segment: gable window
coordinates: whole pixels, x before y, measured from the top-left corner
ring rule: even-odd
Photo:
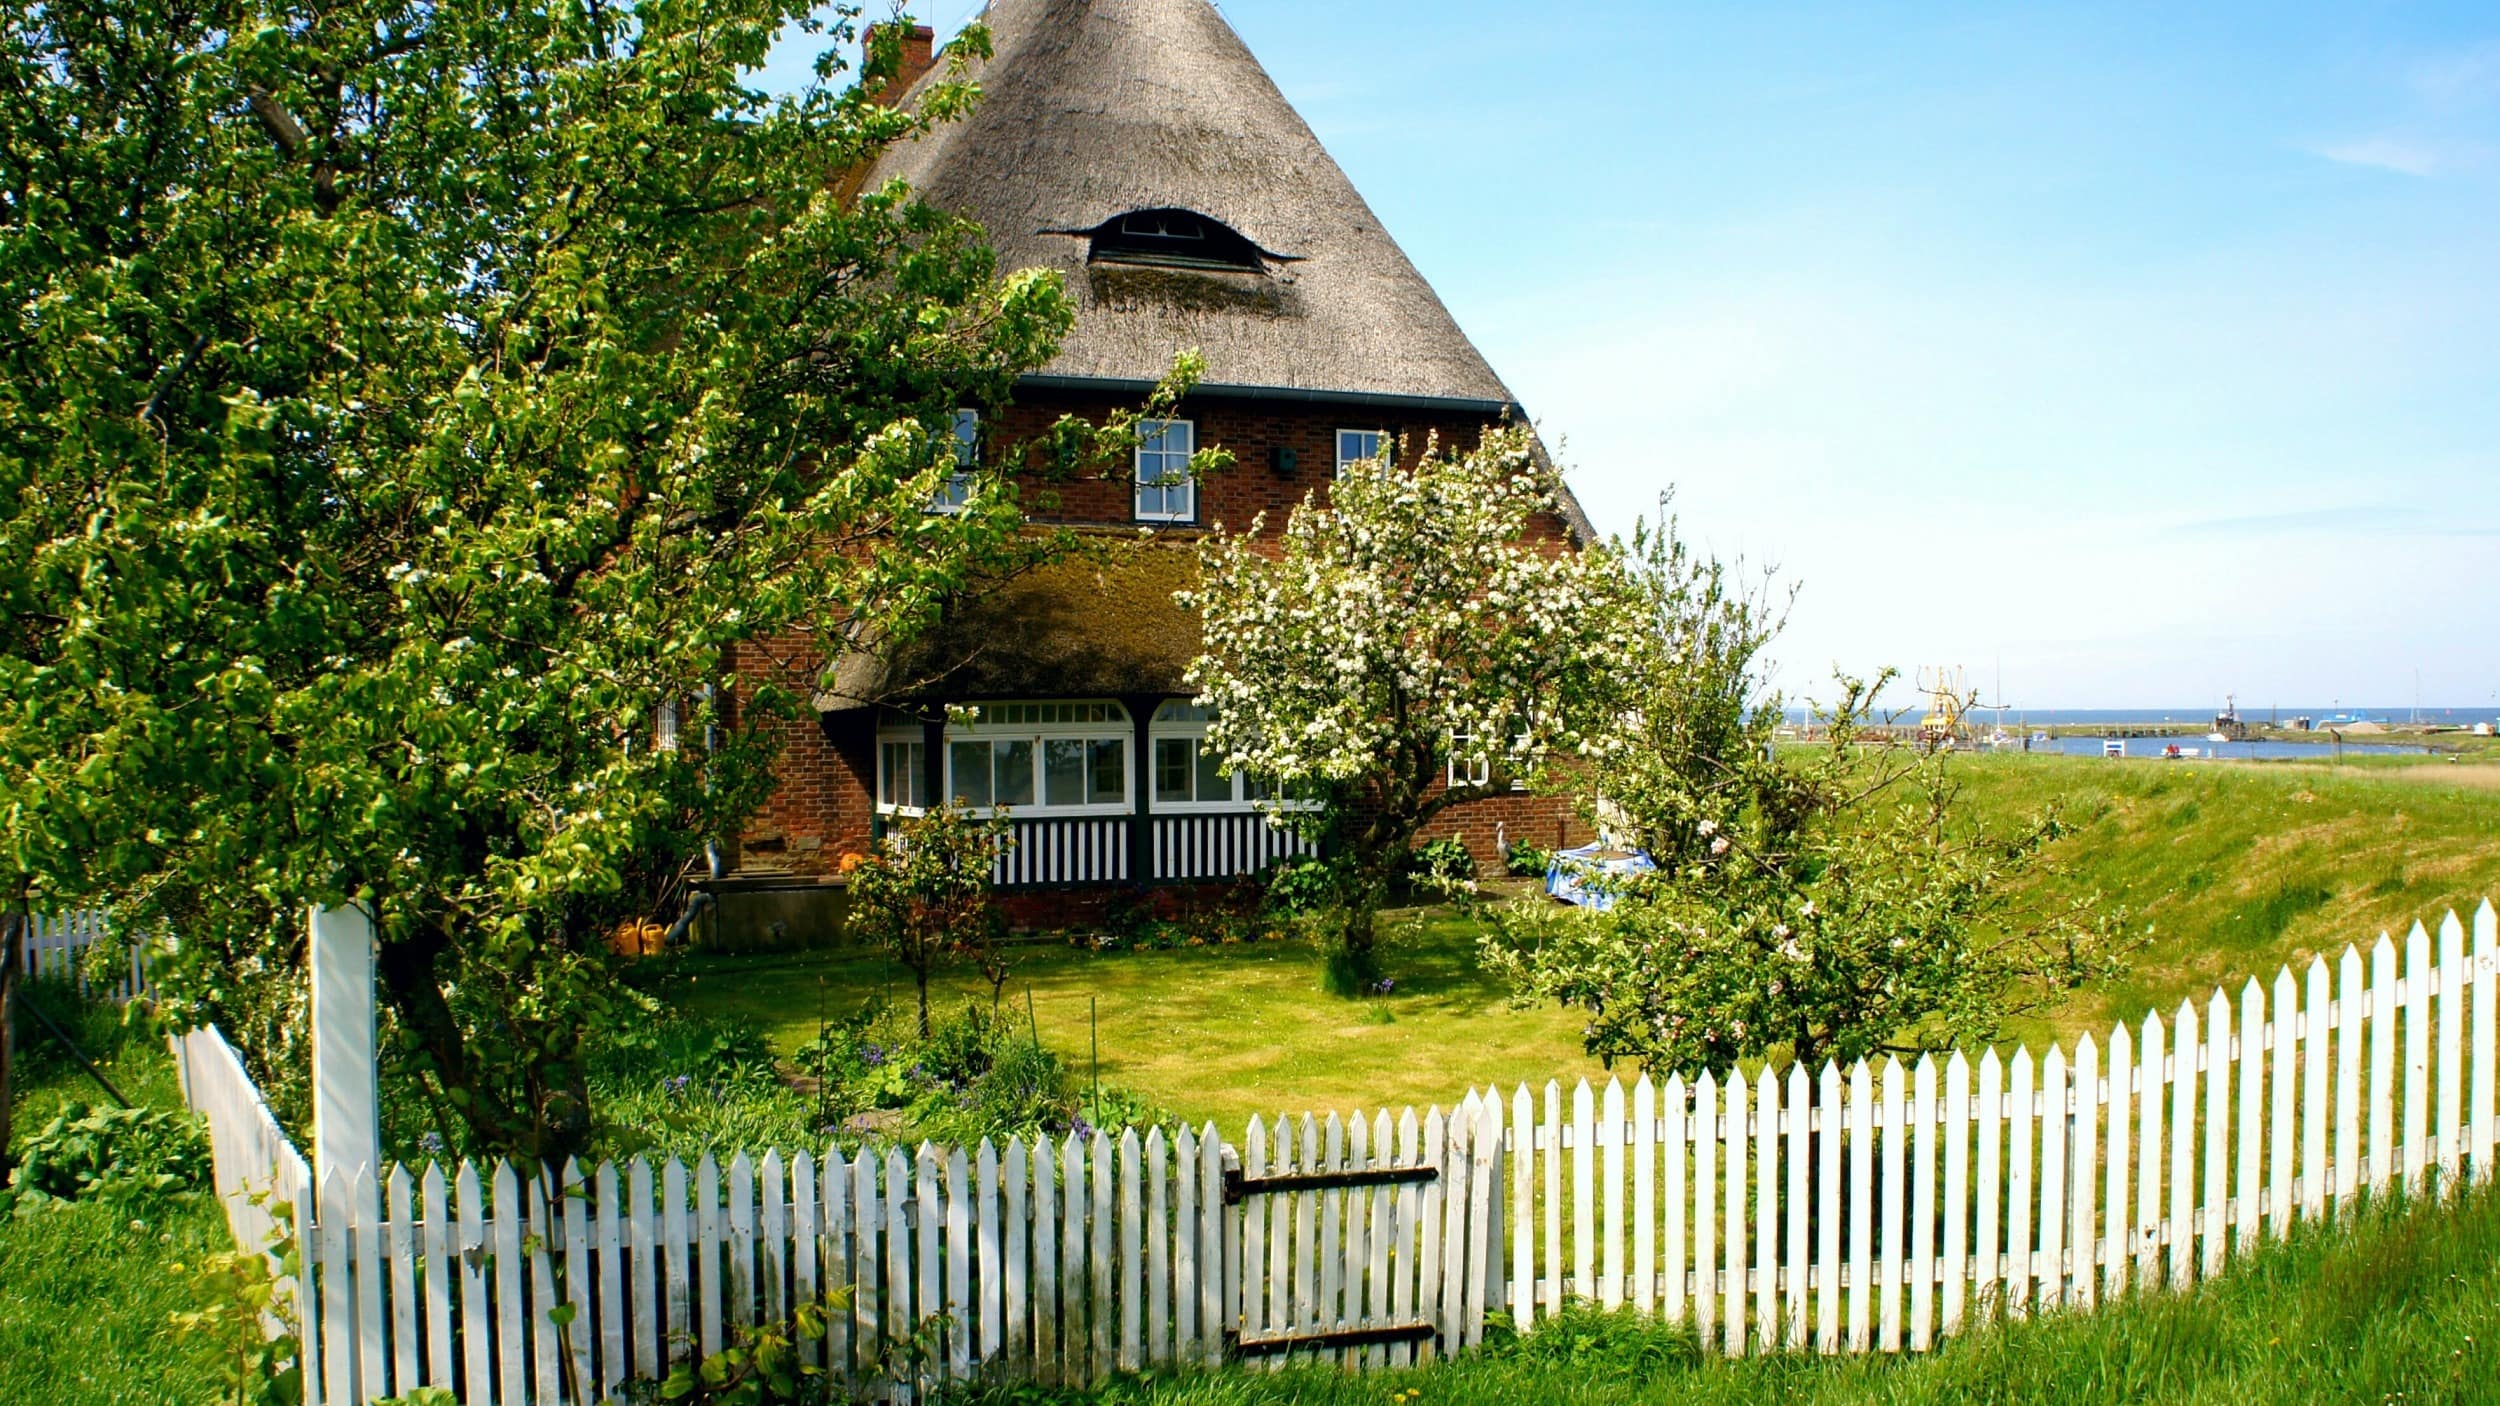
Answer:
[[[1447,785],[1452,789],[1482,789],[1490,787],[1492,779],[1491,754],[1477,748],[1473,734],[1468,732],[1453,732],[1450,736],[1447,770]]]
[[[1119,703],[1106,700],[983,703],[971,722],[949,722],[942,754],[944,794],[978,811],[1004,805],[1019,815],[1126,814],[1130,808],[1128,784],[1132,730],[1127,712]],[[879,806],[885,811],[912,810],[928,805],[924,782],[926,755],[916,722],[908,733],[898,729],[880,734]]]
[[[968,501],[973,486],[979,458],[979,412],[973,409],[958,409],[953,416],[951,444],[955,470],[933,496],[927,510],[934,512],[952,512],[961,510]]]
[[[1089,263],[1131,265],[1212,272],[1265,273],[1270,265],[1295,262],[1298,258],[1263,249],[1255,241],[1221,221],[1177,206],[1126,211],[1090,228],[1053,230],[1047,232],[1087,238]]]
[[[1135,516],[1142,521],[1192,521],[1195,516],[1195,482],[1189,474],[1189,462],[1194,452],[1194,422],[1186,420],[1142,421],[1135,462]]]
[[[1336,436],[1336,475],[1341,478],[1353,468],[1380,460],[1387,438],[1385,432],[1377,430],[1338,429]]]

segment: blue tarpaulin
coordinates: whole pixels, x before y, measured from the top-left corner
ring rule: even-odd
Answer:
[[[1644,851],[1607,846],[1601,843],[1554,852],[1546,880],[1546,892],[1560,900],[1602,911],[1611,907],[1616,895],[1616,883],[1590,883],[1593,878],[1601,875],[1617,881],[1656,870],[1656,865]]]

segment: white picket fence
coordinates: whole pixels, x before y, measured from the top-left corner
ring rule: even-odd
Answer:
[[[310,1168],[286,1136],[239,1057],[214,1027],[187,1032],[169,1039],[186,1104],[208,1124],[214,1185],[238,1247],[266,1252],[282,1280],[281,1296],[289,1306],[310,1302],[310,1271],[287,1274],[283,1262],[300,1208],[309,1208],[314,1181]],[[306,1334],[302,1346],[308,1376],[318,1372],[318,1336]]]
[[[83,993],[105,996],[117,1002],[127,1002],[147,990],[143,943],[127,942],[118,936],[102,910],[80,910],[64,914],[32,914],[21,950],[21,970],[25,975],[74,982]],[[91,982],[84,959],[87,950],[100,942],[125,947],[126,961],[117,964],[111,982],[99,986]]]
[[[2493,1175],[2500,943],[2488,904],[2477,913],[2471,953],[2453,914],[2439,932],[2376,945],[2207,1003],[2046,1052],[1749,1074],[1469,1096],[1455,1112],[1253,1121],[1238,1152],[1208,1128],[947,1149],[610,1165],[539,1181],[507,1166],[327,1171],[300,1245],[309,1401],[349,1402],[432,1383],[472,1403],[593,1402],[831,1291],[848,1301],[807,1353],[865,1396],[906,1397],[931,1383],[981,1377],[1073,1384],[1170,1364],[1317,1359],[1356,1369],[1396,1367],[1477,1344],[1487,1314],[1505,1312],[1524,1331],[1574,1301],[1665,1315],[1726,1352],[1919,1350],[1980,1320],[2197,1282],[2258,1243],[2366,1193],[2444,1188]],[[231,1137],[237,1178],[264,1177],[302,1207],[302,1169],[218,1039],[186,1055],[186,1087],[211,1119],[225,1192]]]
[[[1573,1090],[1566,1115],[1561,1089],[1517,1090],[1512,1125],[1534,1133],[1513,1158],[1509,1309],[1522,1330],[1574,1300],[1686,1319],[1724,1352],[1921,1350],[1979,1318],[2090,1304],[2133,1288],[2181,1287],[2221,1271],[2231,1257],[2359,1195],[2493,1177],[2500,951],[2488,902],[2477,912],[2472,952],[2453,913],[2434,940],[2416,925],[2399,976],[2396,944],[2382,936],[2366,962],[2357,948],[2274,981],[2179,1010],[2065,1049],[1900,1063],[1717,1077]]]

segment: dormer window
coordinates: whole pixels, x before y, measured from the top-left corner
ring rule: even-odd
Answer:
[[[1295,261],[1295,257],[1266,251],[1246,236],[1222,222],[1190,210],[1169,206],[1125,212],[1092,228],[1056,231],[1089,239],[1088,262],[1200,270],[1265,273],[1271,264]]]

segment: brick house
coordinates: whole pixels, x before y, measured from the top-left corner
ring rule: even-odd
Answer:
[[[1032,514],[1099,538],[1101,547],[954,605],[944,626],[898,655],[842,658],[817,696],[818,717],[785,736],[780,789],[743,835],[722,890],[725,914],[815,927],[844,853],[867,851],[883,819],[946,795],[1010,807],[1018,843],[997,874],[1021,918],[1053,922],[1117,892],[1246,878],[1301,845],[1262,813],[1272,802],[1255,778],[1222,775],[1197,746],[1206,724],[1181,675],[1200,647],[1198,623],[1171,595],[1195,580],[1195,542],[1213,522],[1242,527],[1265,511],[1271,536],[1303,497],[1387,446],[1411,463],[1431,437],[1459,447],[1524,412],[1239,38],[1206,0],[993,0],[986,15],[996,51],[975,73],[984,95],[970,116],[887,154],[865,180],[905,179],[930,203],[981,222],[1006,268],[1056,269],[1077,301],[1078,321],[1051,365],[1018,381],[1011,404],[962,407],[955,428],[966,464],[1001,471],[991,448],[1027,442],[1060,416],[1133,408],[1185,348],[1203,354],[1207,374],[1168,420],[1150,424],[1132,475],[1054,483]],[[1567,802],[1491,788],[1434,822],[1492,862],[1497,834],[1552,845],[1579,832]],[[1539,530],[1563,544],[1589,541],[1589,523],[1569,496]],[[1197,483],[1173,472],[1194,449],[1222,445],[1236,466]],[[788,667],[804,641],[756,645],[740,667]],[[909,44],[904,103],[931,62],[925,28]],[[978,722],[949,724],[946,704],[979,704]]]

